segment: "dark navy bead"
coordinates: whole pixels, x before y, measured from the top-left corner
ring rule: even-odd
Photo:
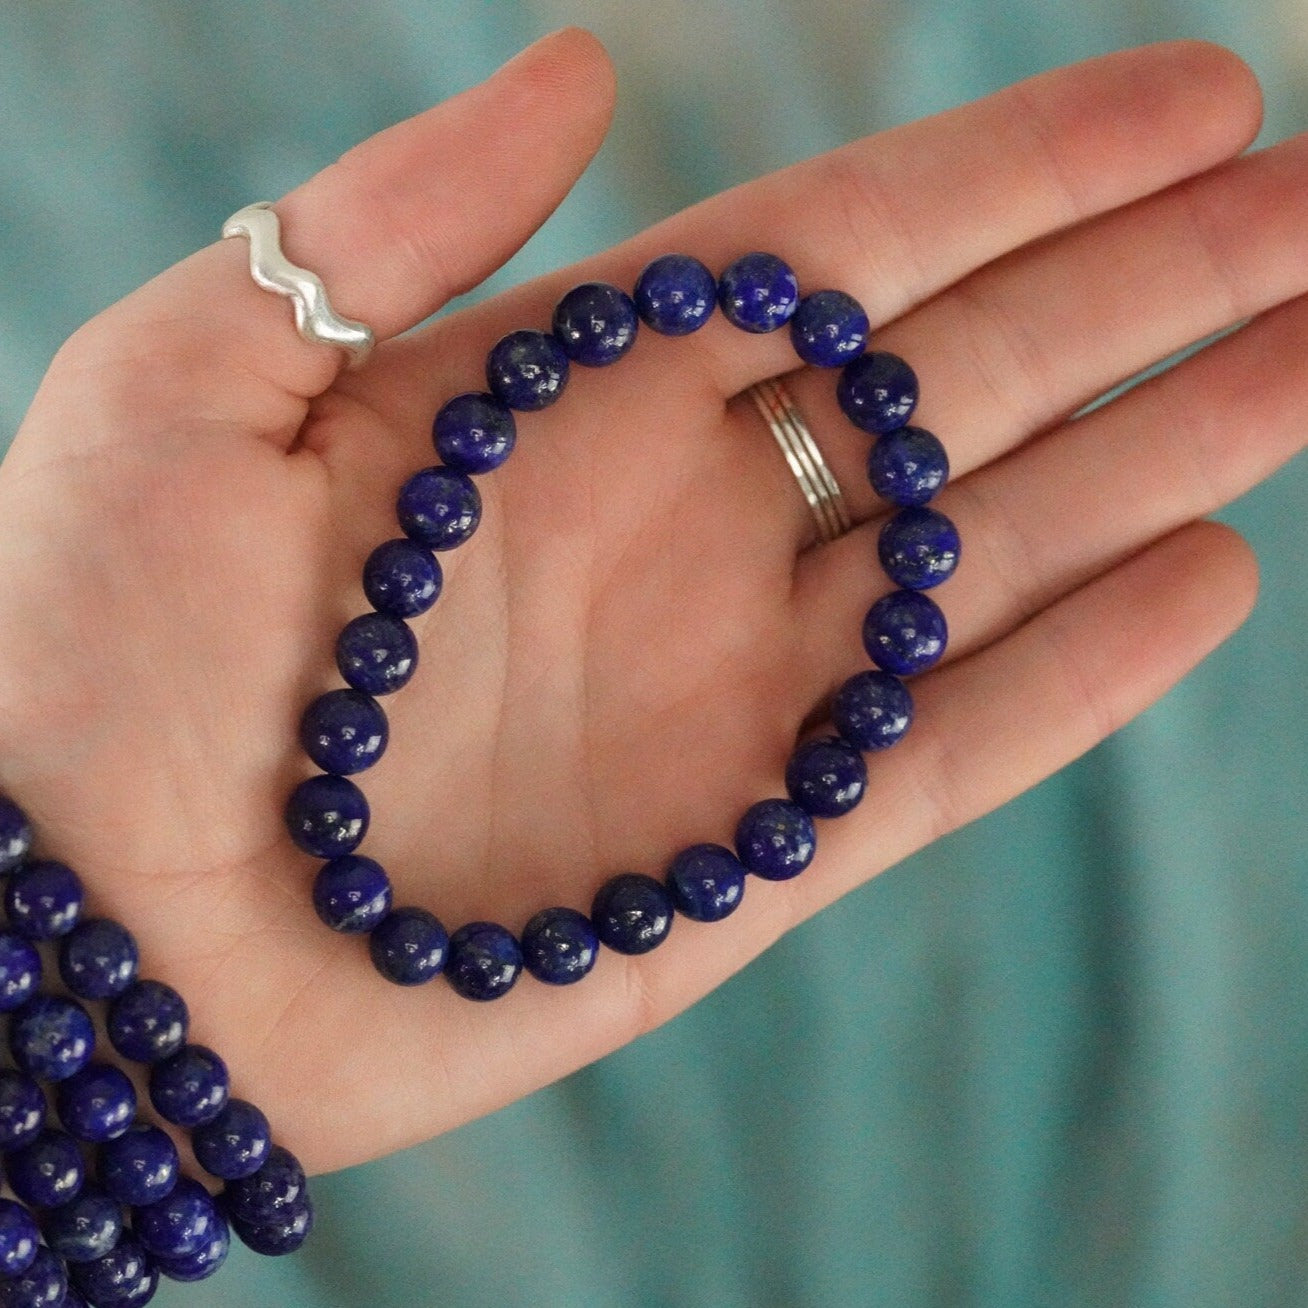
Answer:
[[[696,330],[706,323],[716,307],[717,282],[707,267],[695,257],[682,254],[667,254],[651,261],[640,273],[634,289],[634,302],[640,317],[654,330],[667,336],[683,336]]]
[[[374,696],[396,692],[410,680],[417,668],[418,646],[416,638],[403,620],[381,613],[359,615],[347,623],[338,637],[335,649],[337,667],[348,684],[357,690]]]
[[[953,522],[942,513],[927,507],[910,507],[902,509],[883,524],[878,539],[878,554],[883,568],[892,582],[905,589],[923,590],[939,585],[950,577],[957,566],[961,548],[959,534]]]
[[[16,1010],[10,1020],[9,1048],[20,1069],[39,1080],[58,1081],[73,1075],[89,1061],[95,1046],[94,1026],[86,1010],[76,1001],[53,995],[37,994]]]
[[[136,1308],[149,1302],[156,1290],[158,1282],[158,1268],[134,1234],[126,1232],[110,1252],[93,1261],[72,1264],[69,1270],[75,1286],[95,1308]]]
[[[445,967],[449,937],[442,923],[427,910],[414,906],[405,906],[394,909],[373,928],[369,940],[370,955],[377,970],[389,980],[402,985],[416,985],[428,981]]]
[[[843,412],[859,428],[870,433],[885,433],[903,426],[915,407],[918,399],[918,381],[911,367],[901,358],[891,353],[874,351],[862,355],[845,365],[837,384],[837,400]]]
[[[110,1040],[117,1052],[134,1061],[149,1063],[166,1057],[180,1049],[186,1040],[189,1018],[187,1007],[182,997],[176,990],[162,982],[146,979],[135,982],[110,1003],[106,1025]]]
[[[635,343],[639,322],[634,302],[624,291],[606,283],[592,282],[578,285],[564,295],[555,308],[552,322],[554,333],[571,361],[587,366],[605,366],[623,357]]]
[[[837,817],[852,810],[862,799],[867,789],[868,775],[865,760],[858,750],[837,735],[808,740],[796,747],[787,764],[785,775],[787,790],[792,800],[814,817]]]
[[[558,400],[566,387],[569,374],[569,360],[561,342],[550,334],[531,329],[522,329],[508,333],[493,346],[487,358],[486,377],[490,391],[508,407],[522,411],[532,411],[545,408]]]
[[[903,426],[879,436],[870,448],[867,463],[868,479],[875,493],[887,500],[901,506],[917,506],[927,503],[947,481],[949,473],[948,457],[944,446],[933,433],[921,427]]]
[[[593,925],[585,915],[574,909],[560,906],[543,909],[532,917],[521,931],[521,947],[524,966],[537,979],[555,985],[569,984],[579,980],[589,973],[597,957],[599,940]]]
[[[267,1222],[254,1224],[233,1217],[232,1228],[247,1247],[258,1253],[269,1256],[280,1256],[293,1252],[301,1246],[313,1227],[313,1207],[306,1194],[298,1204],[288,1208],[278,1217]]]
[[[777,330],[788,322],[799,304],[798,283],[794,273],[784,261],[769,253],[753,252],[740,257],[724,270],[719,280],[718,301],[724,314],[734,325],[750,332],[761,333]]]
[[[132,1082],[118,1066],[92,1061],[71,1077],[60,1082],[56,1090],[56,1108],[64,1126],[74,1137],[93,1142],[103,1142],[122,1134],[133,1122],[136,1112],[136,1093]]]
[[[47,1243],[53,1251],[70,1263],[87,1262],[103,1256],[115,1247],[123,1233],[124,1228],[122,1207],[117,1201],[92,1185],[87,1185],[72,1200],[43,1212],[41,1224]]]
[[[34,945],[24,938],[12,932],[0,932],[0,1012],[9,1012],[20,1006],[37,991],[41,980],[42,968],[40,956]]]
[[[221,1211],[216,1208],[208,1239],[191,1253],[177,1258],[156,1257],[155,1262],[160,1273],[175,1280],[188,1282],[202,1280],[215,1273],[225,1261],[230,1245],[229,1226]]]
[[[63,1260],[49,1248],[38,1246],[32,1261],[24,1271],[12,1278],[0,1280],[0,1308],[65,1308],[67,1301],[67,1275]]]
[[[467,475],[452,468],[433,466],[421,470],[411,476],[401,489],[397,501],[396,511],[399,525],[408,537],[431,550],[451,550],[469,539],[479,525],[482,509],[480,493]]]
[[[884,750],[898,742],[908,730],[913,718],[913,703],[910,691],[898,677],[880,670],[868,670],[854,675],[842,685],[833,700],[831,712],[832,721],[842,737],[861,751]]]
[[[372,696],[354,689],[338,689],[324,693],[309,704],[302,716],[299,733],[301,746],[310,759],[327,773],[338,775],[354,774],[370,767],[380,759],[388,743],[388,722],[383,709]]]
[[[790,321],[792,344],[797,354],[805,362],[820,367],[840,367],[859,356],[866,347],[870,326],[868,316],[859,302],[847,294],[837,290],[820,290],[803,298]]]
[[[374,549],[364,564],[362,580],[365,596],[377,611],[395,618],[407,618],[417,616],[429,610],[440,595],[443,583],[443,574],[439,562],[430,549],[406,537],[385,541]]]
[[[474,921],[459,928],[450,936],[445,971],[446,977],[456,992],[468,999],[486,1001],[498,998],[512,988],[521,973],[523,958],[518,941],[508,929],[494,922]]]
[[[753,804],[742,816],[736,827],[734,842],[739,861],[752,873],[769,880],[787,880],[803,871],[811,862],[816,850],[816,833],[810,816],[802,807],[788,800],[766,799]]]
[[[214,1199],[200,1183],[183,1174],[167,1196],[152,1203],[134,1208],[132,1214],[132,1229],[141,1244],[149,1254],[169,1258],[179,1258],[193,1253],[207,1243],[220,1217]]]
[[[38,1136],[45,1124],[47,1108],[45,1095],[36,1081],[26,1074],[10,1068],[0,1068],[0,1152],[6,1152],[29,1143]]]
[[[142,1207],[162,1199],[172,1190],[181,1172],[177,1148],[171,1138],[159,1128],[150,1124],[138,1123],[119,1136],[103,1144],[99,1151],[98,1178],[108,1193],[123,1203]]]
[[[323,858],[330,858],[350,853],[359,845],[367,831],[370,813],[366,799],[360,789],[346,778],[320,773],[301,782],[290,795],[285,808],[285,822],[292,839],[300,849]]]
[[[83,902],[83,890],[78,876],[62,862],[43,860],[25,864],[13,873],[5,888],[5,907],[13,929],[29,939],[43,940],[66,934],[77,922]]]
[[[13,1277],[25,1271],[35,1258],[40,1236],[40,1232],[35,1220],[25,1206],[8,1199],[0,1198],[0,1277]]]
[[[229,1182],[223,1192],[223,1201],[229,1216],[252,1226],[274,1222],[302,1206],[307,1194],[307,1180],[301,1164],[289,1150],[274,1144],[262,1166],[252,1175]]]
[[[64,1132],[47,1128],[28,1144],[7,1154],[5,1160],[5,1172],[10,1186],[19,1199],[33,1208],[49,1208],[71,1200],[81,1191],[85,1175],[82,1154],[76,1141]]]
[[[121,993],[136,978],[139,959],[137,945],[131,933],[117,922],[106,918],[82,919],[59,943],[58,964],[60,975],[67,987],[80,997],[90,999],[110,998]]]
[[[593,900],[590,916],[601,942],[616,952],[631,955],[644,954],[659,945],[669,934],[673,920],[673,901],[665,887],[652,877],[638,873],[621,873],[612,877],[600,887]]]
[[[271,1145],[270,1127],[266,1117],[255,1105],[239,1098],[231,1098],[215,1118],[195,1129],[192,1134],[192,1143],[197,1160],[207,1172],[224,1180],[238,1179],[256,1171],[266,1159]]]
[[[333,930],[346,933],[360,933],[372,930],[392,909],[392,888],[386,872],[375,860],[359,855],[343,855],[324,864],[316,876],[313,888],[313,903],[319,918]]]
[[[168,1121],[184,1127],[194,1127],[216,1118],[228,1100],[229,1078],[227,1067],[221,1057],[208,1047],[197,1044],[187,1044],[175,1053],[151,1066],[148,1081],[150,1099],[156,1110]]]
[[[32,842],[32,830],[29,819],[20,807],[7,797],[0,795],[0,875],[8,874],[17,868],[29,853]]]
[[[711,922],[722,920],[733,912],[742,901],[746,875],[745,869],[732,851],[716,843],[700,843],[682,850],[672,859],[665,876],[665,881],[675,907],[684,915],[696,921]]]
[[[947,640],[947,626],[943,613],[930,597],[917,591],[901,589],[884,596],[872,605],[864,620],[862,636],[865,649],[874,663],[886,671],[902,677],[926,670],[939,661],[945,651]]]
[[[511,410],[495,396],[482,392],[470,392],[455,396],[443,405],[433,420],[432,437],[436,452],[446,466],[469,475],[485,474],[500,466],[513,450],[516,439],[516,423]]]

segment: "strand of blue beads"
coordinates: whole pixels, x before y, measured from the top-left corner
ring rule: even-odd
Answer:
[[[336,663],[348,687],[321,694],[304,712],[299,741],[322,772],[298,784],[286,804],[286,825],[298,847],[326,860],[313,883],[313,903],[322,922],[338,932],[368,934],[371,959],[385,978],[414,986],[443,973],[459,995],[492,1000],[512,988],[524,968],[545,983],[570,984],[589,974],[601,944],[626,955],[646,953],[667,937],[676,913],[704,923],[724,919],[741,903],[747,874],[768,880],[790,879],[810,864],[818,844],[814,820],[838,817],[858,805],[868,787],[865,754],[886,749],[902,738],[913,720],[913,699],[902,679],[931,668],[944,653],[948,629],[939,607],[924,592],[952,576],[960,554],[959,535],[948,517],[926,506],[948,479],[948,456],[932,432],[907,425],[918,399],[918,380],[906,361],[887,351],[868,351],[869,319],[857,299],[828,288],[801,297],[795,272],[775,255],[751,251],[715,277],[695,257],[669,253],[644,267],[630,296],[612,284],[586,283],[568,292],[555,307],[551,331],[516,330],[495,343],[486,361],[486,391],[457,394],[434,417],[431,436],[441,463],[416,472],[400,490],[395,511],[403,536],[379,544],[363,566],[363,590],[374,611],[349,621],[336,644]],[[785,768],[786,796],[761,799],[739,817],[732,847],[702,842],[677,853],[660,879],[633,871],[612,876],[594,896],[588,914],[563,906],[544,908],[515,936],[502,925],[477,920],[449,934],[435,914],[415,905],[394,906],[389,874],[376,860],[356,853],[369,828],[369,804],[350,776],[377,763],[388,743],[388,717],[376,698],[402,688],[417,670],[418,644],[406,621],[428,611],[442,592],[438,554],[468,541],[481,519],[481,499],[473,478],[493,471],[511,454],[517,438],[515,414],[542,410],[563,396],[572,366],[601,367],[617,362],[633,347],[640,324],[674,338],[700,330],[717,308],[735,327],[756,334],[788,327],[797,358],[815,368],[840,369],[836,390],[840,408],[855,426],[875,438],[866,463],[873,491],[897,508],[879,531],[878,559],[895,589],[870,606],[863,625],[863,643],[875,667],[843,683],[830,706],[835,733],[798,743]]]
[[[9,1185],[20,1202],[0,1201],[0,1306],[44,1303],[112,1308],[143,1304],[154,1295],[160,1273],[181,1282],[203,1279],[217,1271],[228,1254],[231,1228],[252,1248],[267,1255],[297,1249],[311,1228],[313,1212],[302,1167],[290,1152],[272,1143],[267,1117],[254,1105],[229,1095],[227,1067],[213,1050],[187,1041],[189,1015],[181,994],[161,981],[139,978],[138,950],[130,931],[108,918],[83,918],[81,881],[64,863],[30,859],[32,828],[19,806],[0,795],[0,868],[9,930],[0,932],[0,1011],[8,1017],[7,1042],[16,1067],[0,1069],[0,1152]],[[147,1065],[149,1100],[162,1119],[187,1130],[199,1165],[226,1185],[218,1198],[182,1171],[177,1148],[167,1132],[138,1118],[136,1088],[120,1066],[95,1058],[95,1025],[82,1001],[104,1001],[109,1042],[121,1058]],[[41,942],[53,944],[60,978],[73,998],[43,993]],[[60,1127],[50,1126],[43,1082],[50,1084]],[[90,1178],[83,1150],[89,1147],[96,1166]]]

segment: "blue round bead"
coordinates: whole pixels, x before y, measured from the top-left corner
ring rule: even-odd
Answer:
[[[101,1257],[115,1247],[123,1233],[124,1225],[121,1204],[94,1186],[86,1185],[74,1198],[43,1213],[41,1225],[48,1245],[56,1253],[70,1263],[86,1262]]]
[[[640,273],[634,289],[634,302],[640,317],[654,330],[667,336],[683,336],[695,331],[706,323],[716,307],[717,283],[709,269],[695,257],[682,254],[667,254],[654,259]]]
[[[770,881],[788,879],[803,871],[811,862],[816,850],[816,834],[811,817],[802,807],[788,800],[766,799],[754,804],[743,814],[736,827],[734,842],[739,861],[751,872]]]
[[[274,1144],[270,1149],[266,1160],[258,1170],[251,1175],[228,1182],[223,1192],[223,1201],[229,1216],[253,1226],[275,1222],[302,1206],[308,1192],[305,1173],[299,1161],[284,1147]]]
[[[221,1057],[208,1047],[197,1044],[187,1044],[175,1053],[151,1065],[148,1082],[150,1099],[156,1110],[168,1121],[184,1127],[195,1127],[213,1120],[228,1101],[229,1077],[227,1068]]]
[[[164,1198],[172,1189],[181,1173],[177,1148],[168,1134],[152,1124],[137,1123],[122,1134],[104,1143],[99,1150],[98,1179],[108,1193],[120,1202],[135,1206],[144,1206]]]
[[[0,932],[0,1012],[9,1012],[20,1006],[38,990],[42,974],[41,958],[35,946],[28,940],[11,932]]]
[[[152,1255],[170,1258],[179,1258],[193,1253],[207,1242],[216,1226],[219,1215],[213,1198],[200,1183],[184,1175],[179,1177],[173,1189],[163,1199],[132,1209],[132,1228],[141,1245]]]
[[[407,683],[416,671],[418,659],[418,643],[411,630],[403,620],[381,613],[372,613],[359,616],[347,623],[338,637],[335,649],[337,667],[348,684],[355,689],[373,696],[392,693]]]
[[[923,505],[933,498],[948,479],[949,467],[947,452],[936,436],[924,428],[909,425],[879,435],[869,450],[867,462],[868,479],[875,493],[893,503],[906,507]]]
[[[901,589],[884,596],[871,606],[864,620],[862,638],[869,657],[880,668],[901,677],[924,671],[937,663],[944,653],[947,642],[947,626],[943,613],[930,597],[918,591]]]
[[[562,344],[554,335],[531,329],[520,329],[507,334],[492,347],[486,362],[486,376],[490,392],[511,409],[530,411],[542,409],[556,402],[565,390],[569,374],[569,360]]]
[[[736,326],[750,332],[761,333],[777,330],[788,322],[796,311],[799,302],[798,283],[794,273],[784,261],[769,253],[753,252],[740,257],[724,270],[719,280],[718,301],[726,318]]]
[[[75,1197],[81,1189],[85,1175],[82,1154],[76,1141],[64,1132],[54,1129],[45,1129],[29,1143],[7,1154],[5,1158],[5,1173],[10,1186],[19,1199],[32,1208],[54,1207]]]
[[[79,921],[72,931],[59,940],[58,970],[66,986],[79,997],[90,999],[106,999],[122,993],[136,977],[139,959],[137,945],[131,933],[117,922],[104,918],[90,918]]]
[[[189,1282],[205,1279],[215,1273],[225,1261],[230,1245],[230,1237],[228,1224],[221,1211],[216,1209],[209,1236],[206,1241],[189,1254],[175,1258],[156,1257],[155,1261],[160,1273],[174,1280]]]
[[[449,937],[442,923],[427,910],[414,906],[393,908],[372,930],[369,940],[369,951],[374,965],[383,976],[399,985],[416,985],[428,981],[445,967]]]
[[[94,1026],[87,1012],[77,1001],[53,995],[37,994],[15,1011],[10,1021],[9,1046],[15,1061],[21,1070],[39,1080],[58,1081],[73,1075],[89,1062],[95,1043]]]
[[[38,1246],[32,1261],[25,1270],[14,1277],[0,1280],[0,1308],[64,1308],[67,1303],[67,1275],[63,1260],[46,1246]]]
[[[429,549],[442,551],[455,548],[470,538],[479,524],[482,510],[480,493],[467,475],[455,469],[438,465],[419,470],[406,481],[398,495],[396,509],[399,525],[408,537]]]
[[[137,1308],[149,1302],[157,1289],[158,1271],[152,1258],[146,1253],[137,1237],[132,1232],[125,1232],[111,1252],[91,1261],[72,1264],[69,1270],[75,1286],[95,1308]]]
[[[300,849],[323,858],[330,858],[350,853],[359,845],[367,831],[370,813],[366,798],[354,783],[345,778],[328,774],[319,774],[302,781],[290,795],[285,808],[285,822],[291,838]]]
[[[701,843],[686,848],[674,856],[666,872],[665,881],[675,907],[684,915],[696,921],[711,922],[722,920],[736,910],[743,898],[746,870],[732,851],[717,843]]]
[[[601,942],[616,952],[631,955],[644,954],[659,945],[669,934],[673,920],[673,901],[665,887],[652,877],[639,873],[621,873],[612,877],[600,887],[593,900],[590,916]]]
[[[905,589],[922,590],[937,586],[950,577],[958,564],[961,547],[959,534],[953,522],[946,515],[927,507],[910,507],[902,509],[883,524],[878,539],[878,554],[883,568],[892,582]]]
[[[388,722],[382,707],[369,695],[354,689],[337,689],[321,695],[307,706],[300,723],[299,737],[302,747],[311,760],[327,773],[338,775],[354,774],[373,766],[383,754],[388,742]]]
[[[215,1118],[194,1129],[192,1143],[197,1160],[207,1172],[224,1180],[237,1179],[255,1172],[267,1158],[271,1143],[270,1127],[266,1117],[255,1105],[239,1098],[231,1098]]]
[[[110,1041],[119,1054],[134,1061],[150,1063],[166,1057],[180,1049],[186,1040],[189,1018],[187,1007],[181,995],[174,988],[155,980],[137,980],[113,1000],[108,1009],[106,1025]]]
[[[597,956],[599,940],[594,927],[587,917],[575,909],[560,906],[542,909],[528,921],[521,932],[521,947],[524,965],[531,974],[541,981],[555,985],[570,984],[583,978],[592,968]]]
[[[21,808],[7,797],[0,795],[0,875],[5,875],[15,870],[27,856],[31,847],[33,834],[29,819]]]
[[[92,1142],[103,1142],[122,1134],[133,1122],[136,1112],[136,1093],[131,1081],[121,1069],[113,1065],[92,1061],[72,1076],[60,1082],[56,1090],[56,1108],[65,1128],[75,1137]]]
[[[842,410],[854,425],[865,431],[876,434],[888,432],[905,425],[918,400],[918,381],[911,367],[901,358],[891,353],[873,351],[861,355],[844,366],[836,388],[837,400]]]
[[[461,926],[450,936],[445,971],[446,978],[457,993],[468,999],[486,1001],[498,998],[512,988],[521,973],[523,958],[518,941],[508,929],[494,922],[476,921]]]
[[[483,392],[470,392],[455,396],[443,405],[433,420],[432,437],[436,452],[446,466],[469,475],[485,474],[500,466],[513,450],[516,439],[516,422],[509,407],[494,396]]]
[[[880,670],[868,670],[854,675],[842,685],[833,699],[831,713],[832,721],[842,737],[858,749],[868,751],[885,749],[898,742],[908,730],[913,718],[913,703],[910,691],[898,677]]]
[[[868,779],[867,766],[860,752],[837,735],[808,740],[796,747],[787,764],[785,775],[787,790],[792,800],[813,817],[837,817],[852,810],[862,799],[866,792]]]
[[[5,888],[5,906],[11,924],[18,933],[30,939],[43,940],[66,934],[77,922],[83,902],[83,888],[77,875],[63,863],[51,860],[29,862],[12,874]]]
[[[868,316],[859,301],[839,290],[820,290],[802,298],[790,322],[792,343],[797,354],[805,362],[820,367],[840,367],[859,356],[866,347],[870,326]]]
[[[554,309],[552,326],[569,359],[586,366],[605,366],[623,357],[635,343],[639,322],[634,302],[624,291],[607,283],[591,282],[578,285],[565,294]]]
[[[278,1217],[262,1223],[248,1223],[233,1216],[232,1228],[247,1247],[258,1253],[269,1256],[279,1256],[291,1253],[300,1247],[312,1229],[313,1221],[313,1207],[306,1193],[299,1203],[284,1210]]]
[[[26,1074],[10,1068],[0,1068],[0,1152],[7,1152],[29,1143],[39,1135],[45,1124],[47,1108],[47,1101],[39,1085]]]
[[[40,1232],[35,1220],[26,1207],[9,1199],[0,1198],[0,1277],[13,1277],[25,1271],[34,1260],[40,1238]]]
[[[364,563],[362,585],[368,602],[379,612],[395,618],[407,618],[420,615],[430,609],[441,593],[443,578],[441,566],[430,549],[406,537],[387,540],[376,547]]]
[[[333,930],[346,933],[360,933],[372,930],[392,909],[392,888],[386,872],[377,861],[358,855],[343,855],[324,864],[316,876],[313,889],[313,903],[319,918]]]

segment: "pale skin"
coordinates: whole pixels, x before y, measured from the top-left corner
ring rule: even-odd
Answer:
[[[370,139],[276,202],[288,257],[320,273],[340,313],[369,322],[381,343],[362,370],[294,333],[289,303],[252,283],[245,240],[213,241],[75,331],[53,359],[0,475],[0,785],[33,815],[42,851],[79,869],[93,910],[120,918],[139,938],[144,973],[173,983],[190,1001],[193,1035],[229,1061],[234,1092],[263,1106],[279,1138],[316,1173],[380,1156],[507,1104],[628,1042],[710,991],[790,928],[909,853],[1036,784],[1152,703],[1241,623],[1257,592],[1252,550],[1228,528],[1201,520],[1299,451],[1308,401],[1308,236],[1297,205],[1308,179],[1308,141],[1299,137],[1242,158],[1261,121],[1258,83],[1232,52],[1194,40],[1140,47],[1051,72],[946,113],[874,136],[705,201],[603,254],[395,339],[501,264],[557,204],[602,141],[615,95],[613,70],[595,38],[573,28],[541,41],[486,83]],[[309,770],[294,741],[299,714],[314,695],[339,683],[330,652],[340,624],[365,609],[358,569],[394,528],[393,495],[409,473],[432,462],[430,416],[452,394],[481,387],[484,353],[505,330],[545,325],[561,292],[588,278],[629,287],[650,257],[684,250],[716,270],[754,248],[786,257],[806,289],[847,289],[868,307],[877,345],[908,358],[922,381],[917,420],[949,448],[955,478],[940,500],[965,541],[958,574],[935,593],[952,626],[947,660],[913,683],[919,718],[903,744],[871,759],[869,797],[848,817],[819,824],[819,855],[793,882],[750,881],[740,910],[717,925],[678,920],[664,945],[638,959],[605,952],[582,984],[554,989],[527,977],[493,1005],[464,1001],[442,981],[402,990],[376,975],[361,939],[332,934],[309,906],[316,861],[293,848],[280,821],[285,795]],[[480,485],[485,516],[469,544],[443,555],[445,594],[421,619],[419,673],[385,704],[392,723],[388,754],[360,779],[374,812],[364,851],[389,868],[399,902],[427,906],[449,927],[486,917],[515,929],[550,903],[583,908],[615,871],[661,872],[678,847],[729,836],[747,804],[776,793],[798,731],[820,729],[829,693],[868,662],[857,637],[864,610],[888,588],[875,559],[879,507],[862,474],[867,441],[838,414],[832,374],[796,368],[787,335],[748,336],[717,317],[679,341],[646,332],[613,369],[577,370],[556,407],[520,418],[518,450]],[[784,372],[861,525],[832,546],[815,545],[808,508],[743,388]],[[1242,330],[1088,416],[1070,417],[1092,398],[1160,357],[1249,316]]]

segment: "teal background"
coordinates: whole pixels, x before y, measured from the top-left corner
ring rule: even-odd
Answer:
[[[430,1143],[317,1181],[320,1232],[297,1257],[271,1262],[239,1249],[210,1283],[162,1288],[160,1305],[538,1305],[565,1308],[1102,1305],[1288,1305],[1308,1303],[1308,817],[1305,802],[1306,469],[1301,459],[1222,515],[1249,535],[1263,563],[1263,597],[1243,630],[1155,708],[1045,785],[848,895],[679,1019],[527,1100]],[[0,432],[13,432],[57,344],[84,319],[205,242],[239,204],[287,190],[360,138],[479,79],[537,34],[574,20],[603,37],[618,65],[621,102],[602,156],[546,229],[485,288],[491,290],[592,252],[715,190],[873,130],[963,101],[1045,68],[1143,40],[1202,35],[1236,48],[1260,73],[1269,107],[1260,145],[1298,131],[1308,116],[1308,12],[1299,5],[1206,0],[848,3],[481,3],[435,0],[52,3],[5,0],[0,22]]]

